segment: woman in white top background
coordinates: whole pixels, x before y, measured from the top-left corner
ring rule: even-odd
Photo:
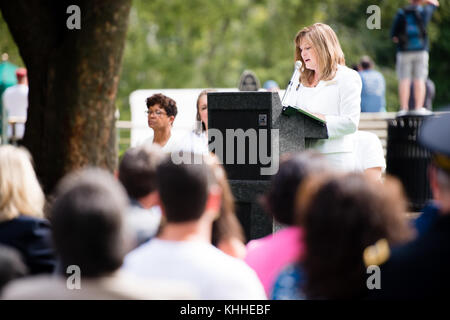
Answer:
[[[176,102],[172,99],[160,93],[151,96],[146,99],[148,121],[148,125],[154,132],[153,136],[146,140],[144,143],[155,144],[159,145],[163,151],[168,152],[177,151],[181,143],[172,133],[172,129],[173,123],[178,112]]]
[[[328,139],[313,140],[307,147],[315,149],[325,155],[335,169],[351,170],[355,169],[354,142],[354,134],[358,128],[361,109],[360,107],[362,86],[361,79],[357,72],[345,66],[345,58],[337,37],[335,33],[329,25],[317,23],[299,31],[294,39],[296,48],[295,59],[301,61],[299,84],[296,94],[296,106],[309,112],[326,121],[328,135]]]

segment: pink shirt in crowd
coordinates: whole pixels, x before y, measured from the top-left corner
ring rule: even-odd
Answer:
[[[267,295],[269,296],[276,278],[283,268],[289,264],[294,263],[304,251],[304,247],[301,241],[302,229],[295,227],[287,227],[274,234],[258,239],[250,241],[247,245],[247,254],[244,261],[253,269],[254,269],[263,285]]]

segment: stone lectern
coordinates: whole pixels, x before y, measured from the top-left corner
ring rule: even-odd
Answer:
[[[263,211],[259,203],[259,198],[268,188],[271,176],[278,171],[279,159],[282,154],[303,151],[309,139],[320,139],[327,138],[327,129],[325,123],[293,108],[283,108],[277,92],[213,92],[208,94],[208,121],[209,149],[217,155],[224,165],[236,203],[237,215],[243,226],[247,240],[258,238],[273,232],[273,222],[271,217]]]

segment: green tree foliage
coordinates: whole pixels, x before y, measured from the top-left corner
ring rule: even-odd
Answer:
[[[121,111],[121,119],[129,119],[128,97],[133,90],[148,88],[183,88],[236,87],[242,72],[246,69],[252,69],[262,82],[273,78],[283,88],[287,83],[293,70],[294,54],[293,40],[298,30],[315,22],[329,23],[337,33],[346,56],[347,66],[356,63],[362,55],[370,55],[376,63],[376,68],[384,74],[387,84],[387,106],[390,111],[398,110],[397,80],[395,73],[395,47],[389,35],[392,22],[397,9],[407,4],[408,0],[324,0],[318,1],[302,0],[153,0],[134,0],[130,16],[130,22],[119,88],[117,104]],[[450,54],[450,0],[440,0],[441,5],[435,13],[429,29],[431,43],[430,64],[430,76],[436,84],[435,106],[449,105],[450,101],[450,81],[448,77],[450,69],[447,59]],[[11,61],[21,66],[9,35],[3,38],[5,23],[0,19],[0,51],[10,51]],[[365,24],[369,16],[366,12],[369,5],[378,5],[381,10],[381,29],[369,30]]]

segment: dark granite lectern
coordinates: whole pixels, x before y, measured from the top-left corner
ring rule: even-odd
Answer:
[[[279,160],[281,155],[288,152],[298,152],[304,150],[308,139],[322,139],[328,137],[325,123],[295,109],[282,107],[278,92],[214,92],[208,94],[209,149],[217,155],[224,165],[236,203],[238,217],[243,226],[248,241],[257,238],[267,235],[275,228],[271,217],[262,210],[258,202],[259,197],[268,189],[271,176],[278,171]]]

